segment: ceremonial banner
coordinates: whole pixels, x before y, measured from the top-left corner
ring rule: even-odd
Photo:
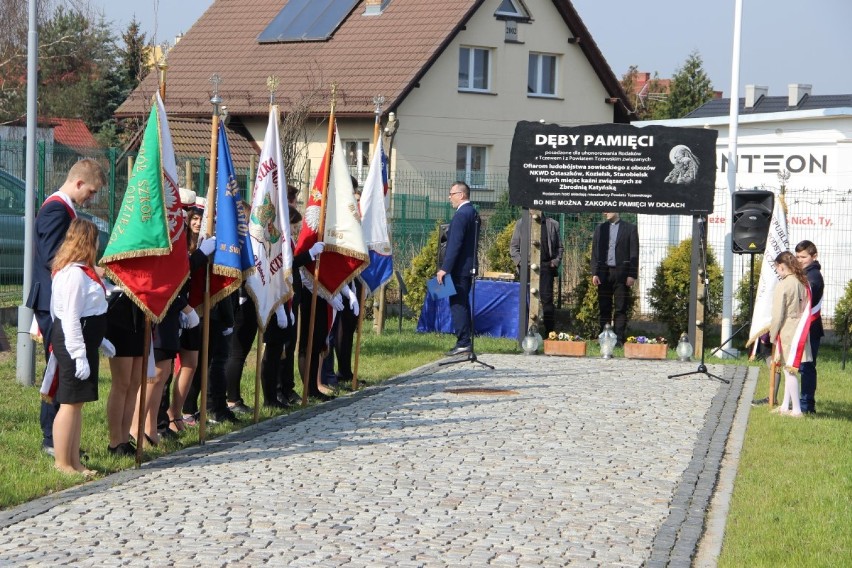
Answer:
[[[747,346],[752,344],[762,335],[768,331],[771,317],[774,289],[779,280],[774,263],[775,258],[782,252],[789,251],[789,239],[786,218],[786,206],[782,195],[775,200],[767,238],[766,246],[761,265],[759,281],[755,297],[754,307]]]
[[[144,132],[143,138],[110,239],[100,263],[104,268],[108,277],[122,288],[136,305],[154,322],[160,322],[188,277],[189,269],[185,228],[179,196],[177,170],[171,136],[162,100],[158,93]]]
[[[248,228],[253,253],[255,270],[246,280],[247,289],[256,304],[259,328],[265,329],[277,307],[291,298],[293,294],[292,275],[292,248],[290,242],[289,208],[278,125],[278,108],[272,106],[256,177]]]
[[[369,257],[364,240],[360,217],[354,197],[351,179],[339,134],[335,127],[330,176],[328,181],[326,215],[323,239],[325,246],[321,259],[319,279],[319,294],[329,300],[347,283],[360,274],[369,265]],[[322,204],[322,180],[324,176],[325,161],[323,161],[309,196],[302,226],[294,254],[298,255],[309,250],[312,245],[317,242]],[[310,262],[301,268],[303,279],[313,284],[315,263]]]
[[[382,144],[381,137],[378,137],[376,147],[365,183],[360,202],[364,240],[369,252],[370,263],[368,267],[364,269],[360,277],[372,293],[392,277],[393,273],[393,264],[392,249],[389,237],[387,221],[385,196],[387,187],[385,166],[386,162]]]
[[[218,133],[217,162],[217,180],[214,231],[216,239],[216,247],[212,257],[212,268],[210,276],[210,305],[212,306],[238,289],[246,277],[254,271],[253,254],[248,234],[248,215],[242,206],[225,128],[224,123],[220,122]],[[193,273],[189,301],[191,306],[196,307],[203,303],[204,285],[203,269]],[[206,224],[206,218],[210,208],[206,206],[202,222],[202,232]]]

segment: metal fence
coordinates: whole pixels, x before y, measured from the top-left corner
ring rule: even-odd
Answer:
[[[819,249],[826,285],[823,313],[830,320],[847,283],[852,279],[852,264],[844,262],[847,251],[852,250],[852,190],[817,190],[805,188],[786,188],[786,197],[791,247],[804,238],[814,241]],[[464,179],[463,174],[455,171],[416,172],[392,171],[392,194],[389,218],[397,268],[404,269],[421,249],[439,222],[448,222],[454,213],[448,199],[449,187],[458,179]],[[107,171],[108,185],[85,210],[105,220],[112,226],[123,196],[134,155],[114,148],[85,150],[84,154],[64,146],[39,143],[37,157],[37,204],[62,184],[69,167],[83,155],[99,159]],[[672,246],[691,236],[691,217],[682,216],[624,215],[626,219],[637,223],[640,235],[640,271],[637,313],[651,317],[648,295],[657,268]],[[588,273],[585,263],[595,225],[601,221],[601,214],[566,214],[552,213],[559,222],[565,250],[557,297],[566,308],[572,300],[571,294],[580,279]],[[494,236],[516,217],[519,209],[507,206],[507,174],[480,176],[471,190],[471,197],[483,217],[483,247],[490,247]],[[11,224],[3,223],[0,228],[0,301],[12,306],[20,301],[21,269],[23,238]],[[730,212],[729,195],[725,187],[716,190],[714,212],[709,218],[708,242],[721,264],[724,255],[726,212]],[[206,189],[209,173],[207,157],[178,156],[179,179],[181,186]],[[25,173],[25,150],[23,142],[0,142],[0,168],[23,180]],[[731,270],[735,286],[749,275],[750,255],[735,255]],[[246,197],[250,196],[250,182],[254,176],[249,167],[237,171],[238,184]],[[307,189],[317,172],[311,170],[309,179],[290,180]],[[734,314],[742,309],[734,299]]]

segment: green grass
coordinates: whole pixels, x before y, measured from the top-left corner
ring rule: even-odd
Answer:
[[[0,475],[0,509],[11,507],[50,493],[83,483],[83,478],[64,475],[54,471],[52,458],[41,452],[41,431],[39,423],[40,398],[38,388],[21,386],[16,382],[15,329],[7,325],[6,330],[13,352],[0,354]],[[374,385],[424,364],[440,359],[454,341],[449,335],[415,333],[415,322],[405,320],[402,335],[398,331],[397,322],[393,320],[382,335],[373,334],[371,322],[366,322],[359,363],[359,384]],[[99,400],[85,405],[83,409],[83,429],[81,445],[89,454],[87,466],[105,475],[135,466],[133,458],[119,458],[106,453],[108,434],[105,411],[110,385],[109,367],[106,359],[102,359],[99,374]],[[164,440],[158,447],[145,450],[145,461],[198,443],[198,428],[192,428],[177,440]],[[477,338],[477,349],[488,353],[517,353],[516,342],[508,339]],[[241,385],[243,397],[247,404],[253,405],[255,380],[255,354],[253,350],[246,363]],[[211,439],[252,424],[253,420],[251,416],[238,424],[208,425],[207,438]],[[36,345],[37,385],[43,371],[42,345]],[[260,421],[296,410],[274,411],[261,409]],[[301,390],[297,371],[297,390]]]
[[[752,408],[735,484],[719,567],[764,566],[852,566],[852,410],[851,369],[840,370],[840,349],[824,346],[820,349],[818,367],[817,416],[799,419],[770,414],[767,406]],[[755,398],[762,398],[768,394],[768,373],[765,366],[761,371]]]

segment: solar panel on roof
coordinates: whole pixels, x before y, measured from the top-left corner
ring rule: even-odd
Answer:
[[[258,43],[292,42],[303,41],[323,41],[329,39],[346,17],[360,0],[289,0],[286,6],[282,9],[257,38]]]

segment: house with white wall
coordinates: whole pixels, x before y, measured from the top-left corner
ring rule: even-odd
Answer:
[[[474,200],[493,201],[506,186],[512,134],[518,120],[540,120],[567,125],[629,121],[630,114],[622,88],[569,0],[287,0],[216,0],[168,54],[166,109],[171,116],[204,117],[212,114],[210,77],[217,74],[222,80],[219,90],[232,122],[240,121],[254,141],[262,145],[268,112],[267,76],[277,76],[280,81],[276,98],[285,114],[310,99],[310,119],[301,159],[295,169],[306,182],[324,153],[332,82],[336,85],[336,119],[354,175],[364,178],[372,146],[375,115],[374,96],[385,96],[379,116],[384,124],[392,111],[400,123],[392,142],[391,179],[395,192],[406,192],[405,184],[424,187],[445,202],[447,183],[459,177],[468,180],[474,189]],[[150,73],[118,110],[117,116],[145,116],[157,84],[157,73]]]

